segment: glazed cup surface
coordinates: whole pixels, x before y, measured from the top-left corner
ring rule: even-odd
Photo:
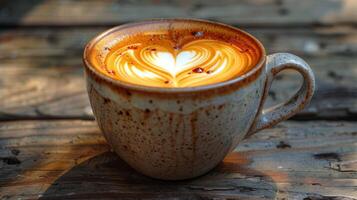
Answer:
[[[278,54],[266,57],[264,48],[258,40],[241,30],[222,24],[200,20],[184,19],[171,19],[167,20],[153,20],[120,26],[109,30],[98,36],[89,42],[84,53],[84,60],[87,88],[92,109],[98,124],[108,143],[120,157],[136,170],[151,177],[168,180],[175,180],[191,178],[204,174],[216,166],[244,138],[263,128],[268,127],[280,121],[289,117],[305,106],[311,98],[314,88],[313,74],[307,64],[300,59],[290,54]],[[247,73],[231,80],[210,85],[184,88],[159,88],[135,85],[114,80],[98,72],[87,58],[93,50],[100,50],[126,28],[130,30],[126,34],[132,34],[138,27],[158,23],[166,23],[171,21],[175,22],[196,23],[204,25],[220,26],[231,29],[252,41],[261,52],[261,56],[258,63]],[[266,114],[262,114],[262,108],[272,80],[276,73],[286,68],[291,68],[296,70],[304,76],[305,81],[302,87],[294,99],[281,106],[270,111]]]

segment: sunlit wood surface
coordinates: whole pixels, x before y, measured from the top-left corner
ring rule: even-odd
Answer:
[[[49,1],[37,0],[31,1],[9,0],[0,2],[0,199],[280,199],[329,200],[357,198],[357,1],[353,0],[205,0],[165,0],[83,1],[67,0]],[[309,107],[287,121],[263,131],[244,141],[214,170],[199,178],[185,181],[169,182],[150,179],[134,171],[110,151],[94,120],[85,91],[81,58],[83,47],[89,39],[112,26],[135,20],[158,17],[191,17],[208,19],[228,23],[242,28],[259,38],[266,47],[268,53],[281,52],[291,52],[304,58],[312,67],[316,75],[317,91]],[[277,104],[292,95],[300,85],[300,77],[293,72],[283,72],[274,82],[267,106]]]

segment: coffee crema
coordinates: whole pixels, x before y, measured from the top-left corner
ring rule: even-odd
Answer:
[[[105,47],[107,52],[104,57],[101,65],[95,66],[99,71],[114,79],[134,84],[156,87],[192,87],[212,84],[229,80],[242,75],[247,72],[258,62],[259,56],[259,52],[247,42],[238,37],[222,37],[222,33],[218,33],[206,31],[198,31],[176,30],[173,32],[169,30],[159,30],[155,31],[150,31],[134,35],[123,37],[110,47]]]

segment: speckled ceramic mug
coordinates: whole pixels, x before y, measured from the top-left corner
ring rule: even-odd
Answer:
[[[314,92],[315,85],[313,72],[309,66],[300,58],[288,53],[279,53],[266,56],[264,48],[260,42],[250,35],[236,28],[223,24],[199,20],[185,19],[169,19],[165,20],[154,20],[115,27],[101,34],[87,44],[84,54],[84,62],[88,93],[95,118],[107,141],[117,154],[131,166],[138,171],[148,176],[160,179],[173,180],[192,178],[206,173],[223,160],[226,155],[238,145],[240,141],[260,130],[271,126],[290,117],[303,108],[308,104]],[[166,23],[183,22],[191,25],[206,27],[213,26],[234,32],[253,44],[261,53],[258,64],[245,74],[231,80],[210,85],[182,88],[161,88],[136,85],[115,80],[97,71],[87,57],[91,54],[104,57],[106,44],[111,43],[120,34],[134,33],[142,26],[149,23],[151,28],[155,31],[155,26],[161,26]],[[277,73],[285,69],[292,69],[297,71],[303,76],[304,80],[300,89],[293,97],[282,104],[266,109],[262,109],[272,82]]]

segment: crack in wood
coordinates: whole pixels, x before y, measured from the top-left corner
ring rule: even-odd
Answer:
[[[330,152],[326,153],[321,153],[312,155],[315,156],[313,157],[320,160],[324,159],[322,160],[334,160],[341,161],[341,159],[339,155],[339,154],[333,152]]]
[[[4,163],[8,165],[17,165],[21,164],[21,162],[17,157],[13,156],[8,156],[10,157],[0,157],[0,160]]]

